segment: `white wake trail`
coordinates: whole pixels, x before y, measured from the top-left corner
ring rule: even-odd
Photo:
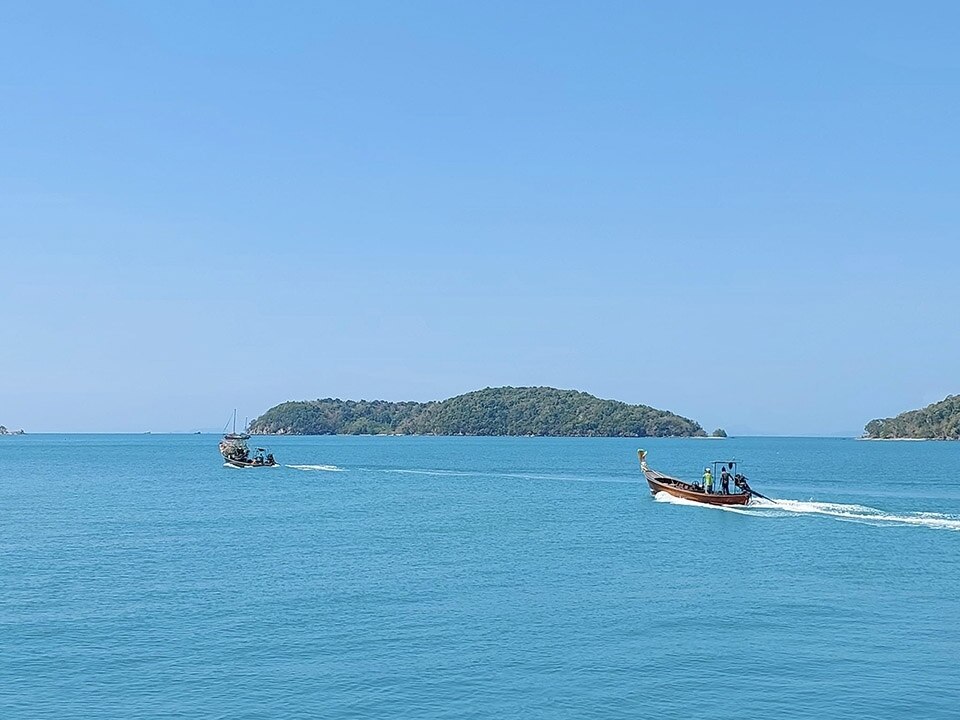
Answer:
[[[440,477],[455,477],[509,479],[540,481],[576,482],[605,483],[635,484],[636,480],[620,478],[587,478],[569,475],[496,472],[470,471],[411,469],[385,469],[378,472]]]
[[[917,526],[960,531],[960,517],[936,512],[911,512],[893,513],[863,505],[781,499],[774,498],[774,503],[759,500],[756,506],[759,511],[767,508],[786,511],[790,513],[832,517],[842,520],[864,522],[877,525],[888,524],[907,526]]]
[[[656,493],[655,500],[678,505],[704,507],[760,517],[809,516],[828,517],[843,521],[864,523],[876,526],[913,526],[947,530],[960,531],[960,516],[931,512],[911,512],[893,513],[863,505],[809,501],[774,498],[769,501],[755,497],[748,506],[725,506],[709,505],[671,496],[664,492]]]
[[[300,465],[286,465],[287,468],[305,471],[341,472],[345,472],[347,469],[332,465],[316,465],[302,464]]]

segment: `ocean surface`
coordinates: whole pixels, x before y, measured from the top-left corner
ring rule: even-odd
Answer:
[[[30,435],[0,438],[0,718],[953,718],[960,717],[960,443],[861,442],[841,439],[627,439],[292,437],[263,439],[282,467],[242,470],[223,467],[214,435]],[[638,472],[637,445],[647,448],[651,468],[696,479],[707,461],[737,456],[753,486],[777,503],[730,511],[653,499]]]

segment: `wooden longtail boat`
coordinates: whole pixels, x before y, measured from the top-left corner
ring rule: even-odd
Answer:
[[[729,494],[713,493],[705,493],[701,486],[691,484],[648,468],[646,464],[646,453],[643,449],[638,451],[641,469],[653,495],[664,492],[675,497],[706,504],[717,505],[748,505],[752,492],[738,492]]]

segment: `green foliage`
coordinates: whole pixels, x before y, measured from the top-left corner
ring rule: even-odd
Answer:
[[[932,404],[922,409],[905,412],[893,418],[876,419],[869,422],[865,428],[865,436],[874,439],[914,438],[921,439],[960,439],[960,395],[952,395],[937,403]]]
[[[727,434],[723,428],[718,428],[712,432],[710,436],[717,438],[726,438]]]
[[[283,403],[272,408],[251,423],[250,431],[259,434],[381,434],[456,435],[612,436],[627,437],[705,435],[699,424],[669,412],[645,406],[600,399],[586,393],[543,387],[523,388],[503,387],[480,390],[439,402],[428,403],[372,401],[347,401],[332,399]]]

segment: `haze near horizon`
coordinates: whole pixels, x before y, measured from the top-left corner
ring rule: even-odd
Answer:
[[[0,424],[33,432],[217,429],[235,407],[250,419],[281,401],[319,398],[434,400],[493,385],[553,386],[665,409],[735,434],[859,434],[868,420],[922,406],[960,391],[958,192],[958,7],[942,2],[909,9],[877,3],[788,7],[763,3],[661,4],[488,3],[478,6],[362,2],[348,5],[307,3],[21,4],[0,8],[3,112],[0,116],[0,296],[6,342],[0,343]]]

